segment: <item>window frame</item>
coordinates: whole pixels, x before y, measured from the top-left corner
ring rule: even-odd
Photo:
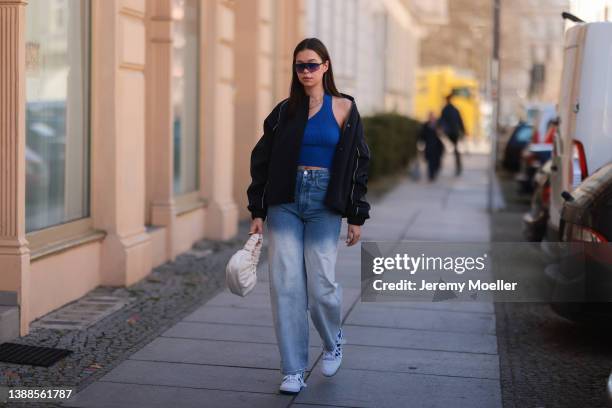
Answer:
[[[196,65],[196,80],[194,86],[196,90],[195,122],[194,127],[196,130],[196,144],[195,148],[196,154],[196,161],[195,172],[196,186],[195,190],[182,193],[175,193],[174,161],[173,159],[172,180],[172,193],[176,206],[176,214],[179,215],[207,205],[207,201],[201,197],[201,153],[202,137],[200,111],[202,101],[200,89],[202,72],[200,65],[202,50],[202,5],[199,0],[194,2],[197,6],[196,14],[197,20],[197,54],[195,57]],[[171,52],[170,63],[170,67],[173,67],[174,57],[174,52]],[[171,83],[171,94],[170,103],[172,104],[174,88]],[[172,130],[173,147],[174,152],[174,130]],[[174,122],[174,114],[172,114],[172,122]]]
[[[77,219],[31,231],[25,234],[29,245],[31,261],[87,243],[103,240],[106,235],[104,231],[98,230],[93,227],[93,218],[91,213],[93,194],[93,190],[91,182],[92,176],[91,162],[92,158],[92,125],[93,81],[92,69],[93,55],[93,26],[94,20],[93,15],[94,9],[92,0],[86,0],[87,16],[85,20],[87,27],[86,31],[87,35],[87,69],[85,73],[88,85],[87,109],[84,113],[87,122],[86,133],[85,137],[88,139],[86,152],[84,157],[87,161],[86,175],[88,202],[87,216]],[[25,122],[25,117],[21,120]]]

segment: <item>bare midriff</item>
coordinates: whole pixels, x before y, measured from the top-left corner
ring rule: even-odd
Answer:
[[[311,170],[322,169],[326,169],[326,167],[308,166],[299,165],[298,168],[300,170]]]

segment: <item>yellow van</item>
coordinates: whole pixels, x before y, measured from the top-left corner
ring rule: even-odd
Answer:
[[[462,117],[466,131],[466,137],[479,139],[480,135],[480,106],[478,81],[468,74],[462,73],[450,66],[423,68],[417,73],[415,103],[415,118],[421,121],[426,121],[430,111],[438,117],[445,103],[446,96],[453,93],[452,103],[457,107]]]

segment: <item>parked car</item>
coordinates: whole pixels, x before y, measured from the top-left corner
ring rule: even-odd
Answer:
[[[531,143],[525,147],[521,155],[521,160],[519,173],[514,177],[519,186],[519,192],[527,194],[533,192],[535,187],[534,178],[539,169],[551,158],[552,152],[552,145],[544,143]]]
[[[532,140],[523,150],[521,156],[520,169],[515,178],[519,186],[519,192],[526,194],[531,194],[534,190],[534,177],[538,170],[551,158],[552,152],[552,144],[555,134],[557,133],[559,121],[553,106],[549,104],[543,104],[539,109],[543,110],[536,117],[540,122],[535,124],[537,130],[534,133]]]
[[[547,240],[552,241],[559,241],[564,233],[561,229],[561,215],[566,199],[588,176],[612,161],[612,115],[604,109],[612,98],[612,61],[608,56],[608,51],[612,45],[612,22],[597,22],[579,24],[567,30],[566,35],[559,107],[560,120],[559,131],[553,142],[551,173],[551,191],[550,216],[547,228]]]
[[[570,254],[560,260],[573,268],[564,268],[572,275],[572,279],[562,272],[550,276],[556,289],[560,293],[567,294],[580,301],[552,303],[553,309],[559,314],[574,321],[591,322],[612,321],[612,243],[612,172],[612,162],[599,170],[585,180],[570,194],[566,194],[566,201],[563,208],[561,220],[562,242],[574,244],[566,248]],[[564,269],[562,264],[560,270]]]
[[[606,386],[606,397],[607,405],[608,407],[612,407],[612,372],[608,378]]]
[[[542,240],[545,234],[549,215],[550,197],[550,170],[552,163],[549,159],[543,166],[538,169],[534,179],[535,190],[532,196],[530,208],[528,212],[523,215],[522,226],[523,235],[527,241],[534,242],[538,242]]]
[[[527,122],[535,128],[534,137],[533,135],[532,143],[545,143],[545,139],[551,124],[557,120],[558,114],[554,104],[550,103],[529,103],[526,107]]]
[[[514,129],[506,145],[502,164],[505,169],[512,172],[517,172],[520,168],[521,155],[524,148],[531,142],[534,132],[534,128],[526,122],[520,120]]]
[[[570,254],[561,253],[563,261],[556,265],[549,265],[546,274],[551,280],[557,293],[564,294],[550,304],[557,313],[574,321],[589,322],[612,321],[612,249],[609,243],[612,238],[612,116],[604,108],[612,98],[612,61],[608,56],[608,51],[612,46],[612,23],[605,22],[579,24],[566,31],[564,58],[559,107],[560,119],[559,131],[554,139],[550,180],[551,186],[551,196],[546,238],[547,242],[576,243],[565,248]],[[577,295],[578,301],[568,301],[566,295]]]

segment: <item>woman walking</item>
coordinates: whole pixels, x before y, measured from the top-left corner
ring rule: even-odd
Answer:
[[[342,218],[347,218],[348,229],[345,243],[349,246],[356,244],[361,236],[361,226],[369,216],[370,207],[365,199],[370,153],[364,138],[361,120],[353,97],[339,92],[335,85],[330,57],[324,44],[316,38],[308,38],[298,43],[293,54],[292,78],[289,98],[279,102],[263,122],[264,133],[252,151],[250,168],[252,180],[247,192],[252,220],[250,233],[263,233],[263,222],[267,223],[267,230],[271,300],[275,331],[279,347],[283,377],[280,387],[281,393],[298,393],[304,386],[304,373],[308,366],[309,325],[308,310],[323,344],[322,373],[326,376],[335,375],[342,361],[341,288],[335,280],[335,268]]]

